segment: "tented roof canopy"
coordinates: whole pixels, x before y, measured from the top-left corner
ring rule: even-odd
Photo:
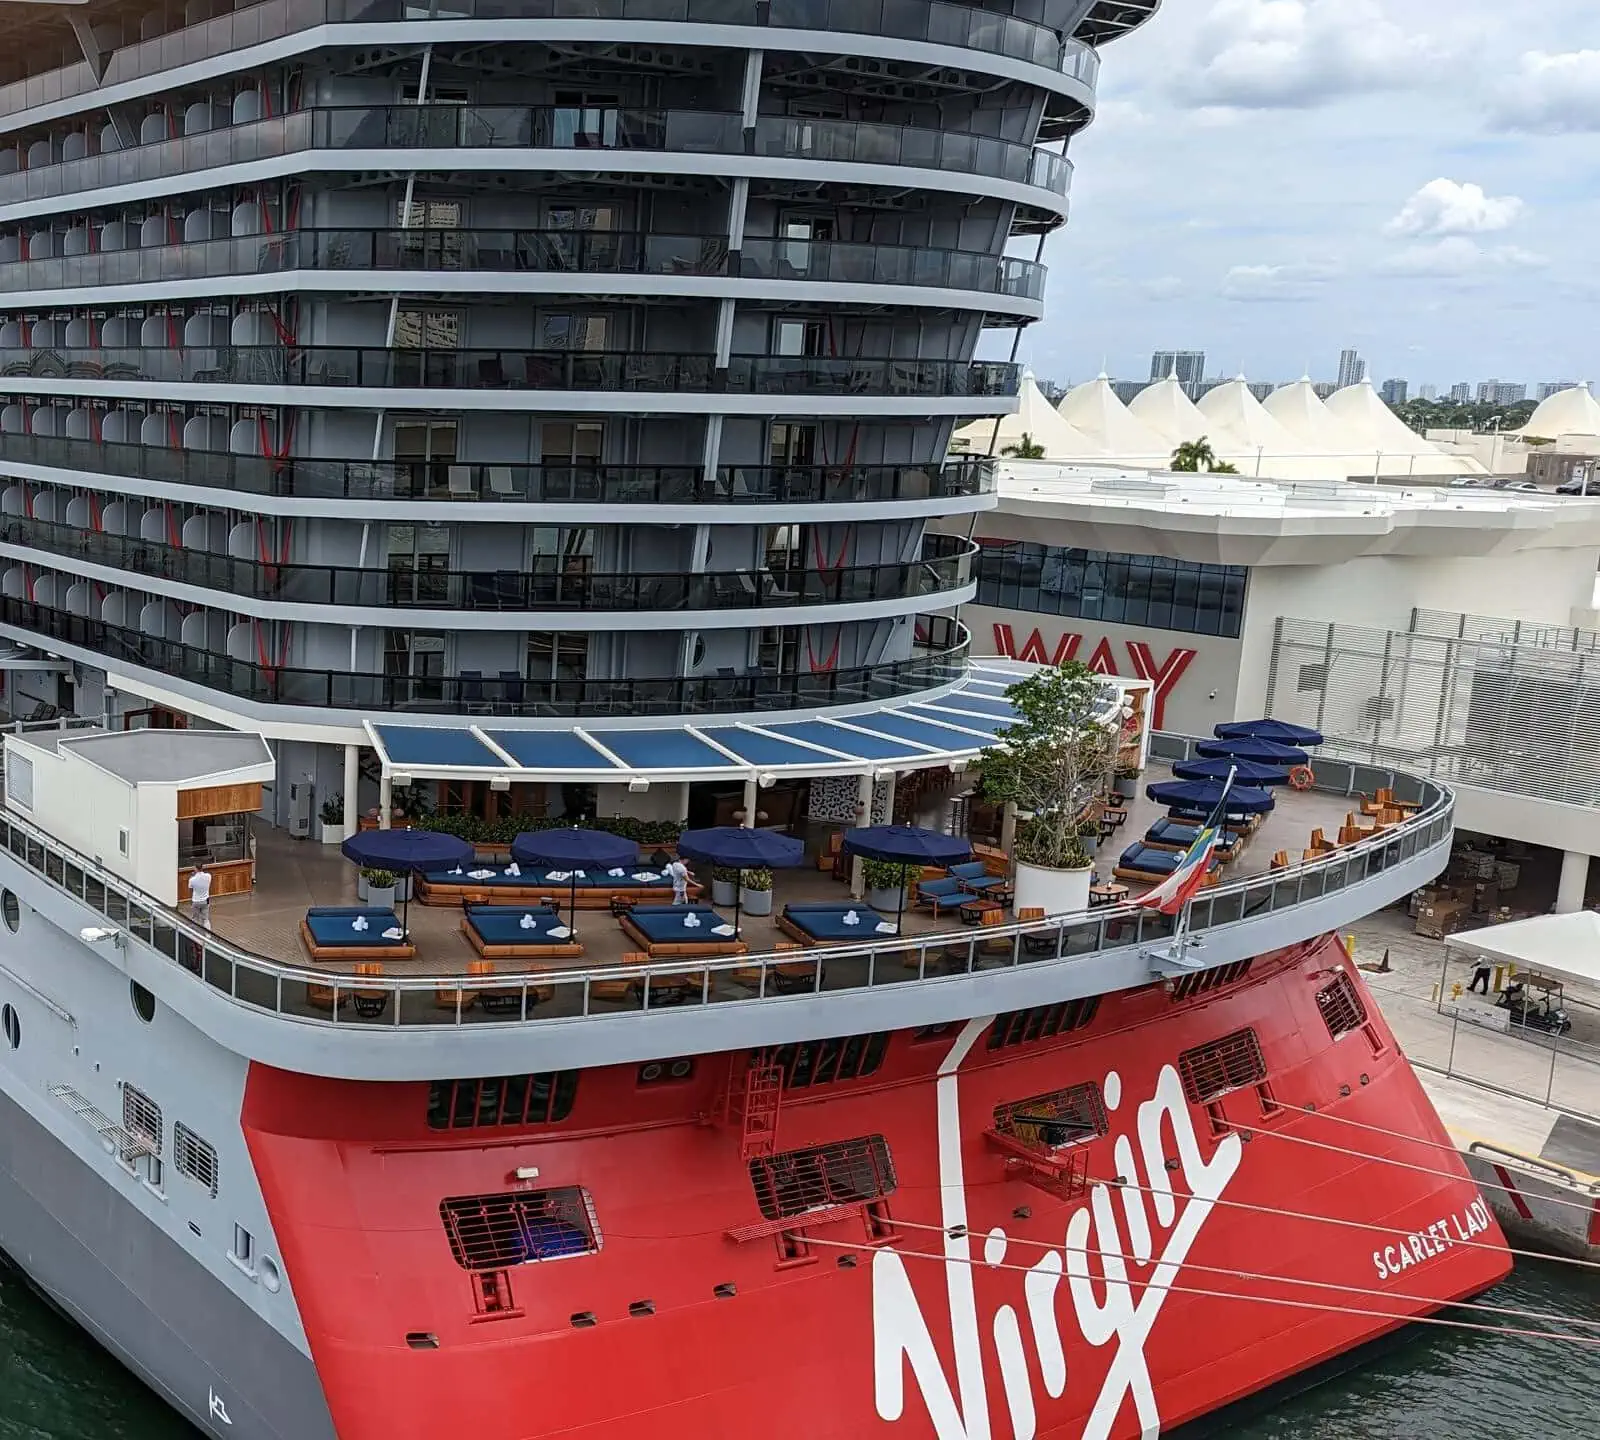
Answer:
[[[1190,398],[1175,375],[1170,375],[1142,389],[1127,406],[1128,412],[1172,450],[1184,443],[1196,441],[1208,432],[1208,420]]]
[[[1006,448],[1020,443],[1024,435],[1044,448],[1044,459],[1059,459],[1098,456],[1104,452],[1063,418],[1043,395],[1031,373],[1024,373],[1019,388],[1019,402],[1017,411],[999,418],[997,435],[995,418],[981,418],[960,429],[955,437],[969,453],[988,454],[992,443],[995,455],[1003,454]]]
[[[1584,910],[1566,914],[1548,915],[1458,933],[1447,940],[1447,948],[1462,953],[1515,964],[1521,968],[1570,982],[1600,984],[1600,914]]]
[[[1596,401],[1585,384],[1560,391],[1541,402],[1519,434],[1555,440],[1565,435],[1600,435],[1600,402]]]
[[[1172,447],[1164,445],[1163,439],[1134,416],[1117,396],[1107,376],[1103,373],[1094,380],[1074,388],[1063,397],[1059,407],[1061,416],[1105,453],[1118,456],[1168,456]]]
[[[1264,410],[1290,433],[1304,447],[1318,452],[1335,453],[1346,444],[1346,438],[1337,422],[1327,409],[1309,376],[1298,381],[1281,387],[1271,393],[1263,403]]]

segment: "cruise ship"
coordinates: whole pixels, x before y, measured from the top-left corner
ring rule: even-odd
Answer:
[[[821,946],[758,914],[727,944],[655,949],[602,881],[564,915],[562,964],[531,963],[472,929],[472,901],[519,874],[500,851],[514,834],[581,822],[637,839],[655,867],[686,824],[766,826],[809,837],[807,869],[779,874],[780,897],[859,896],[864,875],[833,852],[846,829],[897,818],[994,841],[1000,883],[1011,826],[971,786],[1027,665],[970,658],[959,609],[975,597],[973,526],[996,499],[988,460],[946,457],[953,429],[1015,406],[1017,366],[974,358],[986,330],[1004,352],[1043,311],[1045,240],[1066,220],[1072,138],[1092,120],[1102,48],[1151,18],[1159,0],[71,0],[0,7],[0,673],[8,713],[0,833],[0,1248],[37,1288],[207,1435],[252,1440],[703,1440],[707,1437],[1144,1440],[1344,1358],[1504,1276],[1505,1247],[1336,935],[1444,868],[1455,799],[1436,779],[1328,760],[1177,918],[1114,893],[1071,915],[915,914]],[[390,957],[356,960],[312,921],[395,886],[334,847],[395,826],[453,834],[477,847],[465,877],[406,875]],[[1148,686],[1107,678],[1102,701],[1143,784],[1194,754],[1196,738],[1152,729]],[[1315,845],[1379,790],[1395,799],[1392,822]],[[197,866],[212,877],[209,923],[182,904]]]

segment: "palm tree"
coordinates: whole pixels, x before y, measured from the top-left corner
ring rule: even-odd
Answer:
[[[1045,446],[1033,440],[1030,432],[1023,432],[1019,440],[1002,448],[1002,456],[1024,459],[1045,459]]]
[[[1187,441],[1180,444],[1173,452],[1169,467],[1174,472],[1204,472],[1228,474],[1236,474],[1238,469],[1230,463],[1218,461],[1206,436],[1202,436],[1196,441]]]

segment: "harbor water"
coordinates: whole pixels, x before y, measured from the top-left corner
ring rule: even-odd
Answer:
[[[1415,1327],[1410,1338],[1357,1370],[1344,1373],[1301,1395],[1276,1401],[1261,1414],[1227,1417],[1230,1440],[1532,1440],[1593,1435],[1600,1408],[1600,1371],[1593,1346],[1436,1327]],[[14,1271],[0,1271],[0,1440],[195,1440],[195,1431],[76,1329],[38,1299]],[[1510,1280],[1486,1298],[1491,1303],[1564,1315],[1600,1324],[1600,1274],[1558,1262],[1523,1262]],[[1463,1316],[1489,1324],[1540,1330],[1554,1328],[1538,1321],[1488,1316]],[[892,1440],[894,1427],[867,1425],[861,1434]]]

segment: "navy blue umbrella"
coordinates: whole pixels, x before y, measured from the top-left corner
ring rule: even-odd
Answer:
[[[425,868],[461,864],[473,857],[472,843],[441,832],[412,829],[375,829],[358,833],[342,841],[341,851],[347,859],[365,868],[374,868],[403,873]],[[401,916],[403,929],[408,917],[409,891],[408,886]]]
[[[1235,758],[1279,766],[1308,765],[1311,759],[1305,750],[1268,739],[1246,737],[1228,740],[1210,740],[1199,742],[1195,748],[1200,756],[1211,758]]]
[[[1146,795],[1159,803],[1192,811],[1209,811],[1214,809],[1223,798],[1224,784],[1221,780],[1159,782],[1147,786]],[[1227,793],[1226,812],[1232,814],[1264,813],[1273,809],[1275,801],[1266,790],[1235,784]]]
[[[736,869],[740,872],[739,884],[742,889],[742,872],[746,869],[790,868],[804,862],[804,845],[802,841],[773,831],[741,826],[721,826],[682,832],[676,846],[680,855],[713,865]],[[739,932],[740,898],[736,890],[734,925],[736,938]]]
[[[948,866],[971,859],[971,845],[966,839],[921,827],[890,824],[857,828],[847,832],[841,846],[844,851],[865,858],[904,864]],[[901,881],[895,931],[901,930],[906,885]]]
[[[1315,746],[1323,743],[1323,735],[1315,729],[1269,718],[1254,720],[1219,724],[1214,727],[1214,732],[1219,739],[1255,738],[1268,740],[1291,746]]]
[[[577,867],[612,868],[637,864],[638,858],[638,843],[602,830],[567,827],[520,834],[513,839],[510,848],[513,859],[518,863],[547,867],[565,866],[572,870],[569,909],[569,926],[576,934],[576,909]]]
[[[1288,780],[1287,770],[1281,766],[1261,763],[1239,758],[1217,758],[1175,763],[1172,767],[1173,776],[1185,780],[1226,780],[1232,772],[1236,784],[1261,786],[1286,784]]]

